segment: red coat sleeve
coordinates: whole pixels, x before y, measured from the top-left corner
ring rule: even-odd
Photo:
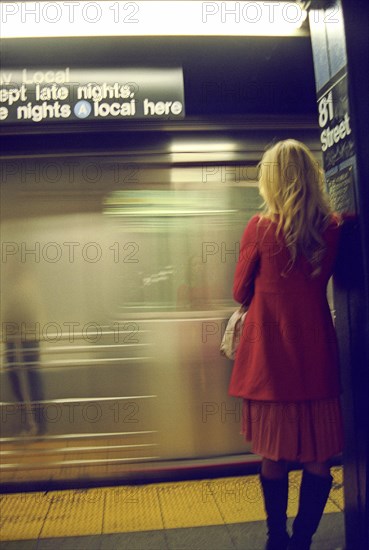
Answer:
[[[254,291],[254,281],[259,267],[260,259],[260,255],[257,242],[257,225],[259,220],[259,216],[254,216],[249,222],[244,232],[241,240],[239,257],[235,272],[233,290],[233,296],[236,301],[247,306],[250,304]]]

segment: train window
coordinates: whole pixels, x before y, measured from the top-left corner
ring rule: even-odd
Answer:
[[[116,239],[114,252],[118,264],[112,273],[114,282],[109,288],[110,300],[115,303],[119,313],[160,312],[221,309],[232,304],[232,278],[239,251],[239,237],[247,217],[247,212],[240,212],[239,190],[229,187],[204,189],[200,184],[198,188],[162,189],[115,191],[106,198],[103,211],[111,221]],[[252,204],[252,216],[259,201],[256,188],[250,188],[248,211]]]

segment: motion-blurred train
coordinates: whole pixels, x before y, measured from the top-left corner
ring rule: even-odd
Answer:
[[[297,117],[252,118],[248,123],[202,123],[105,136],[53,136],[43,141],[45,147],[3,156],[1,193],[2,211],[1,313],[2,331],[1,356],[1,483],[5,486],[22,483],[63,483],[147,479],[159,473],[186,473],[192,468],[243,465],[257,462],[241,433],[241,402],[228,396],[227,389],[233,363],[219,354],[219,348],[224,327],[235,306],[232,296],[232,283],[241,234],[248,220],[262,206],[257,185],[257,165],[270,142],[291,137],[304,141],[321,160],[319,139],[314,122]]]

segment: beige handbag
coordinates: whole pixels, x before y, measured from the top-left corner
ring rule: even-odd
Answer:
[[[232,360],[235,360],[236,353],[242,332],[243,326],[247,312],[247,310],[244,306],[240,306],[232,315],[229,320],[224,333],[220,347],[221,354],[227,357]]]

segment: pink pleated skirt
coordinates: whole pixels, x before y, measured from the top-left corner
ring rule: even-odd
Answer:
[[[243,399],[242,430],[246,440],[252,442],[252,452],[275,461],[280,460],[303,462],[323,462],[341,452],[343,448],[343,427],[341,407],[339,398],[294,402],[281,402],[259,401]]]

